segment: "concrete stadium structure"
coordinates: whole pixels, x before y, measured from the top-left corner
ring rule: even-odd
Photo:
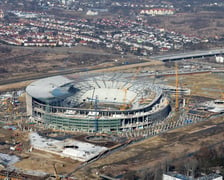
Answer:
[[[98,75],[82,75],[79,77],[71,76],[56,76],[38,80],[32,83],[26,88],[27,114],[33,117],[34,121],[42,124],[47,127],[56,129],[78,131],[96,132],[123,131],[141,128],[147,128],[155,122],[164,120],[168,115],[171,109],[168,100],[159,86],[153,85],[146,79],[136,80],[135,78],[122,74],[111,74]]]

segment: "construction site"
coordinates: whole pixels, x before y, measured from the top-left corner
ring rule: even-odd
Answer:
[[[131,74],[124,74],[122,78],[120,73],[112,74],[105,73],[104,75],[95,75],[91,74],[91,77],[82,75],[75,79],[71,79],[72,75],[70,77],[61,76],[57,76],[39,80],[32,83],[26,88],[27,111],[33,118],[35,123],[54,129],[76,131],[99,132],[128,131],[141,128],[145,128],[157,121],[161,121],[167,117],[171,109],[167,97],[164,96],[162,89],[158,85],[152,84],[145,79],[142,81],[127,78]]]
[[[221,141],[223,136],[223,130],[224,94],[224,67],[216,63],[203,63],[199,60],[187,60],[174,63],[169,67],[163,62],[154,66],[135,66],[131,68],[127,67],[123,70],[95,72],[85,72],[63,76],[55,76],[39,80],[33,81],[24,89],[13,91],[1,92],[1,131],[0,135],[1,139],[0,145],[1,153],[1,177],[7,177],[13,179],[102,179],[106,177],[129,179],[127,175],[134,171],[138,176],[144,169],[144,165],[151,170],[167,159],[198,151],[203,143],[210,145]]]

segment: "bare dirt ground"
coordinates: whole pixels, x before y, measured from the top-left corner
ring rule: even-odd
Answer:
[[[64,70],[74,68],[85,68],[89,66],[91,67],[97,65],[104,63],[113,63],[115,58],[121,61],[128,61],[125,58],[121,59],[120,55],[114,55],[110,53],[106,53],[102,50],[98,50],[80,46],[69,48],[61,47],[55,48],[21,47],[16,47],[4,45],[0,45],[0,79],[7,79],[21,77],[28,77],[37,74],[59,71],[63,71]]]
[[[151,138],[136,144],[131,145],[126,148],[112,154],[105,158],[91,164],[81,170],[73,174],[79,178],[90,179],[100,179],[98,174],[106,174],[114,177],[118,175],[133,172],[137,174],[147,169],[152,169],[156,166],[163,164],[168,160],[177,158],[198,150],[202,147],[206,145],[206,146],[223,140],[223,131],[224,127],[223,124],[217,125],[224,122],[223,117],[221,117],[208,121],[199,123],[191,126],[173,130],[162,135]],[[221,97],[221,92],[224,88],[224,84],[223,79],[216,74],[208,73],[202,73],[204,74],[179,75],[179,81],[182,86],[192,89],[192,97],[196,95],[208,97],[216,99]],[[175,75],[170,77],[163,77],[168,84],[175,86]],[[217,90],[217,94],[213,92]]]
[[[75,173],[75,177],[86,179],[100,179],[98,174],[105,174],[109,175],[113,177],[133,171],[137,174],[141,171],[147,169],[149,170],[154,168],[155,166],[162,165],[168,160],[178,158],[189,153],[195,152],[201,148],[201,146],[208,146],[223,140],[224,130],[224,124],[217,125],[215,124],[224,122],[222,118],[219,119],[202,122],[194,125],[173,130],[158,136],[153,137],[138,143],[129,146],[104,158],[97,161],[91,164],[79,171]]]
[[[25,88],[26,86],[32,82],[33,81],[25,81],[23,82],[15,83],[11,84],[3,85],[0,86],[0,92],[10,91],[14,90],[21,89]]]
[[[29,137],[29,131],[13,130],[9,130],[0,128],[0,143],[6,142],[4,145],[0,144],[1,153],[13,154],[18,156],[22,159],[13,166],[23,170],[28,171],[32,170],[36,171],[40,171],[51,174],[54,174],[54,164],[59,175],[65,175],[71,172],[79,166],[82,162],[52,154],[47,152],[34,149],[30,152],[30,145],[28,135]],[[70,135],[72,139],[73,138],[80,141],[90,142],[84,138],[88,136],[88,134],[74,133],[70,133],[60,132],[44,131],[41,133],[45,134],[51,133],[52,136],[62,137]],[[92,142],[92,143],[110,148],[118,143],[110,140],[103,142]],[[10,146],[11,147],[17,146],[14,144],[18,144],[20,143],[22,144],[18,147],[22,150],[10,150]],[[119,141],[119,136],[118,139]]]
[[[84,68],[85,69],[83,70],[88,69],[88,73],[92,73],[109,72],[123,71],[127,72],[131,72],[135,73],[139,67],[142,70],[147,70],[149,69],[154,70],[158,68],[161,69],[165,69],[162,62],[153,60],[148,60],[144,59],[144,61],[138,61],[136,62],[140,64],[131,64],[125,65],[112,62],[99,63],[101,64],[94,66],[81,67],[75,66],[73,70],[73,66],[69,67],[73,72],[81,70]],[[33,74],[29,76],[29,74],[22,73],[21,76],[11,77],[7,80],[8,79],[3,79],[8,83],[5,85],[1,85],[0,88],[0,92],[3,92],[9,90],[19,89],[24,88],[33,81],[23,81],[27,78],[34,77],[34,79],[39,76],[40,77],[45,74],[49,76],[50,76],[50,72],[48,73],[40,73],[42,72],[39,73]],[[17,83],[10,83],[10,81],[15,79],[18,78],[19,78],[21,82]],[[57,73],[59,75],[64,73],[61,71],[50,71],[56,75],[55,73]],[[73,76],[77,75],[74,73],[72,73],[68,76]],[[92,68],[96,69],[98,70],[91,70]],[[126,60],[124,59],[120,60],[122,61]],[[45,65],[40,65],[43,66]]]
[[[191,88],[191,94],[197,96],[203,96],[211,98],[218,99],[222,97],[222,93],[224,92],[224,79],[216,74],[212,73],[203,73],[201,74],[197,74],[191,75],[193,74],[187,75],[180,75],[179,78],[179,82],[181,87]],[[168,83],[171,85],[175,85],[175,77],[167,77]]]
[[[72,160],[68,158],[64,158],[54,155],[50,153],[45,152],[43,153],[42,151],[34,150],[33,152],[22,154],[27,157],[20,161],[15,164],[15,167],[26,170],[36,170],[44,172],[51,174],[54,174],[54,163],[56,168],[58,174],[65,174],[71,172],[81,163],[78,161]]]

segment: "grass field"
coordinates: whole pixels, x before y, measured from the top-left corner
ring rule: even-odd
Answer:
[[[212,73],[201,73],[203,74],[185,75],[179,76],[179,86],[189,88],[191,89],[191,94],[195,96],[202,96],[218,99],[222,97],[222,93],[224,93],[224,79],[220,76],[218,74]],[[175,77],[167,77],[168,83],[171,85],[175,85]]]

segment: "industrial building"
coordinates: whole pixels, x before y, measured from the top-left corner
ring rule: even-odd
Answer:
[[[147,78],[139,80],[120,74],[115,74],[109,73],[107,74],[99,75],[95,74],[59,76],[49,77],[32,82],[26,89],[27,114],[36,122],[49,128],[64,130],[94,132],[127,131],[135,129],[140,129],[147,128],[155,122],[164,120],[168,115],[171,109],[168,100],[160,86],[150,83]]]

